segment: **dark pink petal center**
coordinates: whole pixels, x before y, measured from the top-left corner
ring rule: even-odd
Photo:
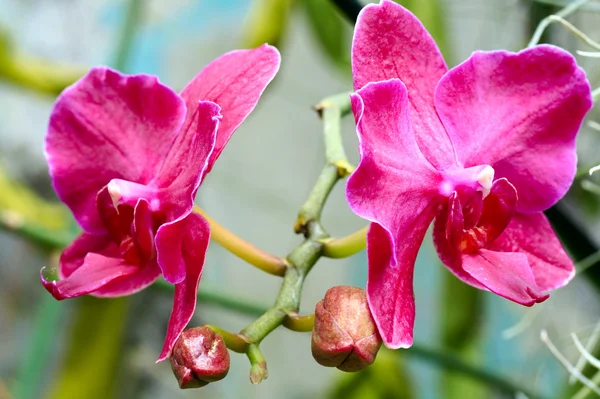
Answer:
[[[502,234],[509,224],[515,212],[517,203],[517,191],[509,182],[504,178],[494,182],[489,192],[486,196],[469,195],[466,202],[458,195],[459,204],[448,213],[448,218],[446,227],[447,231],[446,235],[454,246],[458,245],[459,253],[475,253],[482,249],[487,247]],[[474,225],[468,226],[465,222],[467,218],[479,214],[478,219]],[[462,211],[462,215],[455,215]]]
[[[158,210],[151,210],[150,203],[154,199],[125,197],[119,195],[115,189],[112,181],[97,194],[97,206],[100,217],[112,241],[119,249],[120,254],[127,264],[143,266],[156,256],[154,240],[158,227],[165,222],[165,215]]]

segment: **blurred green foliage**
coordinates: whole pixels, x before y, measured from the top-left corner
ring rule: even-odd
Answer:
[[[293,3],[293,0],[254,0],[248,16],[243,37],[243,43],[244,47],[252,48],[260,46],[264,43],[268,43],[275,46],[280,46],[285,35]]]
[[[355,373],[340,373],[338,380],[328,396],[331,399],[410,399],[415,397],[413,383],[410,375],[407,370],[404,358],[383,347],[378,354],[374,364],[359,372]]]
[[[65,207],[57,203],[51,203],[42,199],[35,193],[27,187],[10,178],[0,164],[0,215],[9,222],[17,224],[22,223],[34,223],[49,229],[56,230],[67,230],[68,222],[71,218],[67,212]]]
[[[442,345],[447,352],[470,364],[481,365],[484,351],[481,345],[481,329],[484,312],[484,293],[462,282],[451,273],[445,270],[442,280],[442,292],[440,307],[441,337]],[[445,393],[444,398],[449,399],[478,398],[486,397],[486,390],[483,385],[464,375],[460,375],[447,370],[442,375],[440,391]],[[440,267],[445,268],[441,263]]]
[[[87,296],[75,299],[77,308],[67,341],[69,344],[63,364],[54,380],[54,384],[46,396],[49,399],[79,398],[94,399],[103,399],[115,397],[117,385],[117,376],[119,372],[123,350],[123,339],[125,331],[129,298],[101,299]]]
[[[344,20],[330,0],[304,0],[303,3],[312,33],[321,49],[331,62],[345,73],[350,73],[350,53],[352,32],[350,26]]]

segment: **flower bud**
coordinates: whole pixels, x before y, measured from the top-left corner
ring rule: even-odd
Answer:
[[[353,372],[358,371],[373,363],[382,342],[376,326],[369,309],[365,291],[357,287],[337,286],[329,289],[326,293],[325,298],[317,303],[315,311],[315,322],[312,337],[312,354],[316,361],[323,366],[336,367],[342,371]]]
[[[173,372],[177,379],[181,389],[204,387],[208,383],[217,381],[225,377],[229,371],[230,363],[230,356],[222,336],[215,332],[207,326],[202,326],[184,330],[174,346],[170,359]]]

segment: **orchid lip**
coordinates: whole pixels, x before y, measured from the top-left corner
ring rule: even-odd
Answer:
[[[119,185],[113,181],[110,181],[107,186],[107,189],[112,201],[114,208],[117,209],[121,198],[122,198],[122,194]]]
[[[477,176],[478,177],[477,181],[480,185],[480,190],[483,194],[483,198],[487,197],[490,192],[493,183],[495,170],[491,166],[486,165]]]
[[[465,190],[470,190],[482,192],[484,199],[489,194],[494,180],[495,170],[489,165],[480,165],[467,168],[453,169],[442,172],[444,178],[443,179],[439,186],[439,193],[444,196],[450,196],[453,191]]]

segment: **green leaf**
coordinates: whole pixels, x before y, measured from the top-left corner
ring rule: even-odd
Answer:
[[[101,299],[88,296],[77,298],[77,308],[68,339],[68,347],[66,357],[47,399],[77,398],[96,399],[103,399],[115,397],[116,378],[121,362],[128,304],[129,298],[107,299]]]
[[[293,1],[291,0],[254,0],[245,26],[243,43],[244,47],[250,48],[254,48],[266,43],[276,46],[280,45],[285,34]]]
[[[304,0],[303,3],[307,13],[308,20],[311,30],[321,49],[331,62],[349,74],[350,70],[351,27],[347,25],[330,0]]]

